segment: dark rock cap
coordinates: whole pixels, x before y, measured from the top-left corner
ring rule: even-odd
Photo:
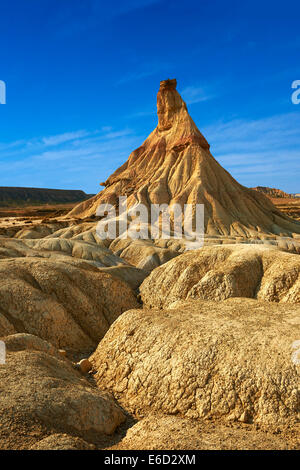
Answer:
[[[176,89],[177,85],[177,80],[175,79],[168,79],[166,80],[160,81],[160,89],[165,88],[172,89]]]

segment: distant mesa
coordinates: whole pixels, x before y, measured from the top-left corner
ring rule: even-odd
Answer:
[[[296,197],[296,195],[287,193],[279,189],[261,186],[256,186],[258,187],[251,188],[262,193],[272,198],[291,198]]]
[[[92,195],[86,193],[80,190],[67,190],[53,189],[37,188],[15,187],[0,187],[0,207],[8,207],[37,205],[50,204],[54,204],[75,203],[89,199]]]
[[[118,207],[118,196],[127,196],[127,206],[132,207],[140,203],[147,207],[151,204],[180,204],[182,208],[186,204],[205,204],[205,234],[214,237],[226,237],[259,238],[262,233],[289,237],[300,233],[300,222],[291,219],[274,206],[269,198],[260,191],[247,188],[238,183],[212,156],[208,142],[198,129],[188,112],[186,104],[176,89],[177,81],[168,79],[161,82],[157,97],[158,124],[142,145],[131,153],[127,161],[102,184],[106,187],[96,196],[74,207],[68,216],[87,217],[95,214],[99,205],[107,203]]]

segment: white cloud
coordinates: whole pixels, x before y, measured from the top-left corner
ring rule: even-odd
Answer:
[[[258,151],[276,149],[299,148],[300,144],[300,135],[299,131],[300,125],[300,113],[287,113],[289,114],[277,115],[271,117],[254,120],[234,120],[227,122],[220,122],[204,128],[203,131],[211,143],[215,151],[220,152],[230,152],[234,149]]]
[[[38,138],[26,142],[22,141],[11,143],[0,143],[0,163],[1,185],[14,186],[26,186],[83,189],[90,193],[100,191],[99,183],[104,180],[119,166],[127,159],[132,150],[139,146],[144,139],[129,129],[114,130],[109,127],[106,132],[100,131],[76,131],[54,136]]]
[[[300,173],[300,113],[288,113],[255,120],[237,119],[227,122],[219,122],[201,129],[211,146],[211,151],[215,158],[243,184],[250,186],[260,185],[278,187],[294,193],[299,189]],[[283,183],[285,187],[280,187]]]
[[[214,98],[213,94],[207,92],[203,87],[189,86],[181,90],[181,94],[184,100],[187,104],[192,104],[209,100],[213,98]]]
[[[90,133],[84,130],[79,130],[79,131],[60,134],[53,136],[48,137],[44,137],[41,139],[43,143],[47,146],[54,146],[60,144],[90,135]]]
[[[83,189],[90,193],[99,191],[99,181],[104,181],[114,170],[127,160],[130,153],[142,143],[147,136],[137,134],[129,128],[115,130],[108,126],[99,130],[79,130],[53,136],[44,136],[27,141],[21,140],[14,142],[0,142],[0,163],[1,185],[14,186],[24,186],[74,188]],[[288,192],[300,192],[300,113],[289,113],[255,120],[237,119],[225,122],[219,122],[201,129],[211,146],[211,151],[215,158],[242,184],[249,186],[259,185],[277,187]]]

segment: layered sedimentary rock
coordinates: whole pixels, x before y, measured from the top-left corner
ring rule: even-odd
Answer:
[[[266,187],[260,186],[256,186],[258,187],[251,188],[253,189],[260,192],[265,194],[271,198],[289,198],[293,197],[289,194],[279,189],[275,188]]]
[[[186,204],[205,204],[205,233],[210,236],[225,236],[258,237],[263,233],[271,233],[280,236],[290,236],[300,233],[300,224],[284,215],[271,203],[270,199],[257,191],[242,186],[215,160],[210,152],[210,147],[188,113],[186,105],[176,90],[176,80],[166,80],[161,83],[157,98],[158,125],[141,146],[131,153],[128,160],[104,182],[105,189],[91,199],[76,206],[69,215],[81,217],[96,214],[99,205],[107,203],[118,207],[118,196],[127,196],[127,207],[133,207],[141,203],[149,208],[150,204],[178,204],[182,207]]]

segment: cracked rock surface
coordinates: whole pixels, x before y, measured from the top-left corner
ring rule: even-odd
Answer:
[[[111,391],[125,409],[139,417],[155,412],[195,419],[208,418],[221,418],[243,422],[271,424],[284,423],[296,424],[299,417],[299,363],[293,359],[293,343],[299,338],[300,328],[299,305],[274,304],[248,299],[236,298],[217,303],[210,301],[192,301],[180,302],[172,308],[163,310],[130,310],[116,320],[90,359],[96,372],[95,378],[99,388]]]

